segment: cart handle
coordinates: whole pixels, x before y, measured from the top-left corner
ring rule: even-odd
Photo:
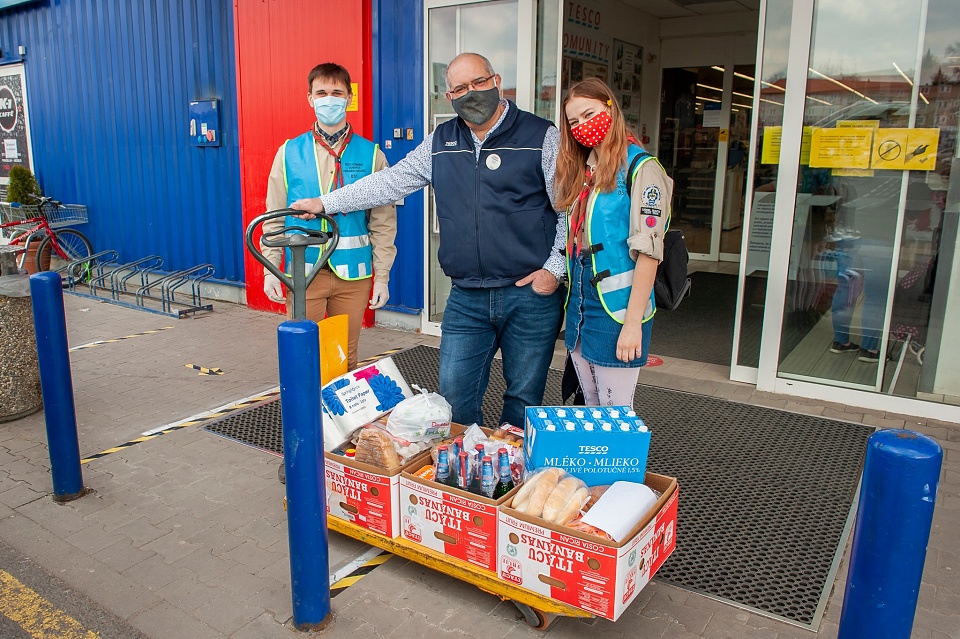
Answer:
[[[317,216],[327,222],[330,230],[325,231],[298,226],[291,226],[275,231],[263,233],[262,240],[264,246],[286,248],[327,245],[305,280],[305,289],[309,286],[337,247],[340,235],[338,225],[332,216],[322,213]],[[283,282],[289,283],[290,278],[264,256],[253,240],[254,230],[263,223],[269,220],[290,215],[301,215],[302,211],[286,208],[267,212],[251,221],[245,232],[245,245],[252,256],[270,272]]]

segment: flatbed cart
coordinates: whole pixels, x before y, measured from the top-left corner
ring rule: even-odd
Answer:
[[[485,592],[513,602],[530,626],[545,631],[558,617],[593,618],[592,614],[542,595],[498,579],[495,574],[458,559],[405,540],[401,537],[391,539],[335,517],[327,516],[327,528],[473,585]],[[264,245],[292,249],[292,280],[284,276],[277,267],[265,259],[253,241],[254,230],[266,220],[301,213],[288,208],[269,212],[253,220],[248,226],[245,237],[247,247],[252,256],[271,272],[289,285],[289,293],[293,294],[293,318],[300,319],[305,317],[305,291],[335,248],[339,239],[339,231],[333,218],[322,213],[318,217],[328,222],[329,231],[319,231],[301,226],[295,226],[264,234]],[[310,273],[305,273],[304,254],[306,246],[324,246],[323,253]]]
[[[496,574],[479,568],[469,563],[400,538],[391,539],[341,519],[327,515],[329,529],[471,584],[483,591],[496,596],[505,601],[512,601],[532,628],[545,631],[559,617],[592,618],[592,614],[540,594],[498,579]]]

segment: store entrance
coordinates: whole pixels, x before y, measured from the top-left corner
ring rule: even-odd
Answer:
[[[659,156],[664,167],[675,183],[672,227],[683,230],[691,259],[738,262],[740,255],[751,112],[753,107],[753,66],[738,65],[730,68],[713,65],[697,67],[668,68],[663,71]]]
[[[676,311],[667,314],[654,332],[653,348],[676,357],[725,366],[731,363],[738,290],[738,278],[743,226],[751,115],[753,108],[754,67],[750,65],[707,65],[667,68],[662,71],[662,84],[658,156],[666,171],[675,180],[671,228],[683,231],[691,260],[689,267],[693,293]]]

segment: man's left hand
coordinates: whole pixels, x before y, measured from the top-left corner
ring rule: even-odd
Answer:
[[[369,307],[369,308],[373,310],[383,307],[387,302],[389,298],[389,291],[387,283],[379,282],[374,282]]]
[[[559,285],[559,282],[555,275],[545,269],[540,269],[516,282],[516,286],[521,287],[531,283],[534,292],[543,295],[549,295],[556,291]]]
[[[304,212],[303,213],[295,216],[299,218],[307,220],[314,219],[316,215],[324,211],[324,207],[320,198],[306,198],[295,201],[290,207],[290,208]]]

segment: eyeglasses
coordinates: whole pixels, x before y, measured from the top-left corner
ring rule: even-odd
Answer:
[[[467,84],[458,85],[447,92],[447,97],[457,98],[461,97],[469,91],[472,90],[484,90],[488,88],[496,74],[491,75],[491,76],[483,78],[477,78]]]

